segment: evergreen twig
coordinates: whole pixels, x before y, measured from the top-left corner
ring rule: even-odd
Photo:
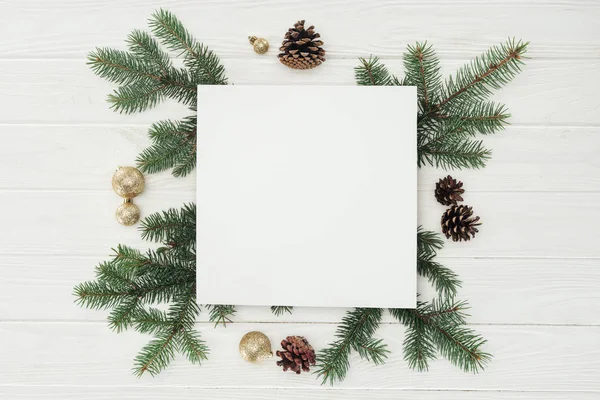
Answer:
[[[292,314],[293,307],[289,306],[271,306],[271,312],[277,316],[280,316],[286,313]]]
[[[461,283],[452,271],[433,260],[444,244],[439,234],[424,230],[419,226],[417,233],[417,270],[420,276],[427,278],[435,287],[441,300],[434,300],[428,303],[419,301],[416,309],[389,309],[390,313],[407,328],[404,343],[404,357],[411,368],[421,371],[428,369],[430,361],[436,358],[436,353],[440,354],[465,371],[480,371],[492,357],[479,349],[486,341],[465,325],[467,303],[454,300],[454,296]],[[377,364],[384,362],[388,351],[382,341],[372,338],[381,321],[382,309],[356,309],[347,313],[336,333],[337,340],[327,346],[319,355],[317,375],[321,378],[323,383],[334,383],[344,379],[350,365],[350,354],[352,350],[356,351],[362,358]]]
[[[127,113],[141,112],[154,107],[166,98],[171,98],[195,111],[197,104],[197,85],[210,84],[227,84],[225,69],[216,55],[193,37],[173,14],[164,10],[159,10],[148,20],[154,37],[145,31],[135,30],[126,38],[129,51],[99,48],[89,54],[88,63],[94,72],[101,77],[119,85],[108,98],[111,108],[118,112]],[[197,119],[194,115],[179,121],[164,121],[153,124],[149,132],[152,145],[144,150],[137,158],[138,165],[143,172],[153,173],[171,169],[174,176],[179,177],[188,175],[196,166]],[[174,68],[168,52],[161,49],[161,45],[183,57],[184,68]]]
[[[421,42],[408,47],[403,59],[406,76],[401,80],[392,75],[377,57],[371,56],[368,60],[361,57],[359,66],[355,68],[355,77],[358,85],[409,85],[417,87],[418,101],[417,138],[418,166],[429,165],[446,169],[483,168],[492,154],[481,141],[472,139],[478,134],[491,134],[503,129],[508,122],[509,115],[504,105],[486,101],[493,91],[498,89],[510,82],[521,70],[529,43],[510,39],[506,42],[492,47],[485,53],[460,69],[455,77],[451,77],[442,83],[439,62],[431,46]]]
[[[235,306],[231,305],[207,305],[207,309],[209,310],[209,321],[214,322],[216,327],[221,323],[224,327],[228,323],[232,322],[231,318],[236,312]]]
[[[404,355],[410,366],[420,371],[428,369],[428,361],[435,359],[434,347],[443,356],[455,365],[467,372],[479,372],[491,359],[491,355],[480,350],[481,346],[487,341],[471,329],[465,326],[465,312],[467,306],[466,302],[457,302],[452,299],[442,301],[427,303],[420,302],[416,310],[408,309],[390,309],[390,313],[400,322],[406,326],[408,331],[404,344]]]
[[[162,244],[160,248],[143,253],[120,244],[114,251],[114,258],[96,267],[96,280],[82,283],[74,288],[78,304],[85,307],[110,310],[109,327],[118,332],[131,328],[154,337],[136,356],[134,374],[156,374],[168,366],[178,351],[195,364],[207,359],[208,349],[193,326],[201,308],[196,303],[196,212],[194,204],[148,216],[141,224],[142,238]],[[432,48],[425,43],[409,46],[404,57],[405,77],[401,79],[390,73],[377,57],[362,59],[355,71],[357,84],[384,86],[413,85],[417,87],[419,110],[417,121],[418,166],[429,164],[446,168],[481,168],[491,154],[474,135],[495,133],[506,125],[509,115],[505,107],[487,100],[492,91],[508,83],[519,71],[529,44],[510,40],[480,56],[442,84],[439,63]],[[149,21],[153,35],[135,29],[127,39],[128,51],[99,48],[90,53],[88,63],[95,74],[120,86],[108,97],[114,110],[127,113],[143,111],[154,106],[166,98],[174,99],[195,111],[197,103],[196,84],[228,84],[224,68],[215,54],[193,38],[174,15],[164,10],[158,10]],[[404,356],[411,368],[425,371],[438,353],[463,370],[476,372],[484,368],[492,357],[480,349],[487,342],[466,325],[466,303],[453,299],[461,284],[455,273],[434,260],[443,244],[438,234],[419,229],[417,233],[418,250],[417,271],[433,285],[442,300],[419,302],[415,310],[389,309],[390,313],[407,328],[404,344]],[[347,312],[336,332],[336,340],[318,354],[318,376],[332,384],[344,379],[350,365],[350,355],[353,350],[362,358],[376,364],[384,363],[389,351],[383,341],[374,337],[383,315],[383,309],[358,308]],[[137,161],[142,170],[150,173],[171,169],[174,176],[184,176],[196,167],[197,118],[193,116],[177,121],[161,121],[152,125],[149,134],[153,144],[139,155]],[[233,305],[208,305],[210,322],[225,324],[236,311]],[[168,53],[161,45],[183,57],[184,68],[174,68]],[[277,315],[293,311],[290,306],[274,306],[270,309]],[[160,303],[169,303],[167,312],[151,306]]]
[[[136,358],[134,373],[139,376],[147,372],[154,375],[166,367],[177,352],[184,354],[193,362],[199,362],[207,357],[208,349],[194,330],[194,323],[200,310],[196,303],[195,246],[195,205],[189,204],[178,210],[170,210],[148,216],[142,223],[142,235],[146,240],[159,241],[165,246],[162,251],[149,250],[145,254],[125,246],[118,246],[111,261],[100,263],[96,269],[96,280],[82,283],[74,289],[78,305],[97,309],[112,309],[109,318],[109,327],[118,333],[131,327],[140,332],[154,335],[154,339],[144,347]],[[211,321],[220,322],[214,319],[212,314],[216,309],[225,322],[235,310],[225,310],[218,306],[211,306]],[[158,310],[150,305],[161,303],[171,304],[167,312]]]
[[[356,308],[346,314],[336,332],[337,340],[321,351],[317,356],[318,368],[316,372],[317,376],[322,378],[323,383],[333,384],[344,379],[350,366],[349,357],[352,350],[357,351],[362,358],[377,364],[382,362],[388,352],[386,345],[372,337],[379,325],[382,315],[382,309],[370,308]]]

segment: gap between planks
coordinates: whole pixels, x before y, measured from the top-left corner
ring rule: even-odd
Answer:
[[[600,324],[550,323],[469,323],[464,326],[473,327],[548,327],[567,328],[571,327],[580,328],[595,328],[600,327]],[[88,325],[99,324],[106,325],[108,322],[106,317],[98,320],[52,319],[32,319],[6,320],[0,319],[0,325],[36,324],[40,325],[45,324],[84,324]],[[310,325],[337,325],[341,323],[341,320],[329,321],[322,321],[298,320],[288,321],[266,320],[248,320],[238,321],[232,320],[226,325],[255,324],[270,325],[274,324],[287,325],[301,324]],[[208,326],[216,329],[220,328],[227,329],[221,324],[215,328],[215,322],[211,322],[204,318],[196,322],[195,326],[199,327]],[[403,325],[401,322],[389,320],[391,321],[381,321],[378,325]]]

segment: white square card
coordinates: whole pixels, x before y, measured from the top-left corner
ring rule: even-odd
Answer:
[[[197,199],[197,302],[207,304],[414,308],[416,304],[417,149],[416,136],[417,97],[413,87],[313,86],[198,86]]]

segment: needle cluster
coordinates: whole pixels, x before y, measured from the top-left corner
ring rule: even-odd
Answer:
[[[172,99],[188,107],[192,115],[179,121],[166,120],[153,124],[148,133],[153,144],[142,152],[137,159],[137,164],[142,171],[150,173],[171,169],[174,176],[185,176],[193,170],[196,164],[197,122],[196,114],[197,96],[197,85],[224,85],[228,83],[224,68],[216,54],[195,39],[174,15],[164,10],[158,10],[149,20],[150,33],[135,29],[126,40],[128,51],[105,48],[97,48],[88,55],[88,64],[97,75],[120,86],[107,98],[113,110],[126,114],[144,111],[154,107],[163,100]],[[175,66],[171,56],[183,59],[183,67]]]
[[[432,47],[426,43],[417,43],[413,46],[409,45],[403,58],[405,73],[403,78],[395,77],[377,57],[361,58],[360,64],[355,70],[355,77],[358,84],[382,86],[399,85],[416,86],[418,95],[417,139],[418,143],[418,166],[428,165],[448,169],[482,168],[491,155],[491,151],[483,146],[483,142],[475,137],[480,134],[484,135],[496,133],[507,125],[510,115],[504,105],[488,100],[492,93],[512,80],[521,70],[529,42],[510,40],[497,46],[493,46],[485,53],[460,68],[455,75],[443,80],[439,61]]]

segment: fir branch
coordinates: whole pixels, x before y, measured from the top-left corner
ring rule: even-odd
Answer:
[[[168,366],[173,359],[176,351],[178,350],[185,354],[191,362],[199,362],[206,357],[207,350],[197,333],[192,332],[195,320],[200,310],[195,301],[195,284],[192,289],[180,297],[170,308],[167,314],[167,317],[170,324],[168,330],[159,331],[154,339],[146,346],[142,350],[136,358],[134,372],[138,377],[147,372],[154,376]]]
[[[163,75],[167,75],[168,71],[172,68],[172,63],[169,55],[160,48],[158,42],[146,32],[138,30],[134,30],[128,37],[127,42],[130,52],[136,56],[141,60],[155,65]]]
[[[195,39],[174,15],[164,10],[159,10],[148,20],[151,30],[158,40],[146,32],[135,29],[127,38],[129,52],[111,49],[99,48],[89,54],[88,63],[94,72],[101,77],[120,85],[108,98],[112,109],[121,113],[131,113],[144,111],[155,106],[166,98],[171,98],[195,111],[197,106],[197,84],[228,84],[224,68],[216,54]],[[151,128],[150,135],[154,143],[140,154],[137,159],[138,165],[143,172],[151,173],[172,169],[173,176],[180,177],[188,175],[196,167],[196,149],[197,145],[196,130],[197,122],[194,116],[177,123],[157,123]],[[160,47],[161,42],[168,49],[176,52],[183,57],[184,68],[175,68],[167,52]]]
[[[167,330],[172,326],[165,311],[154,308],[145,309],[143,308],[137,311],[133,321],[133,325],[138,332],[145,334],[151,334],[156,335]]]
[[[440,234],[432,231],[425,231],[420,225],[417,230],[417,247],[418,253],[421,253],[434,256],[437,254],[437,251],[442,249],[444,244]]]
[[[135,359],[135,366],[133,371],[136,376],[140,377],[146,372],[153,376],[159,373],[168,366],[175,356],[176,350],[175,336],[177,332],[169,331],[160,333],[144,347],[142,349]]]
[[[118,50],[99,48],[89,54],[88,63],[96,74],[110,81],[123,85],[107,98],[116,112],[131,113],[145,110],[153,107],[167,96],[184,104],[195,106],[196,96],[196,85],[186,71],[173,68],[168,57],[157,48],[152,47],[157,44],[143,32],[133,31],[128,40],[132,52],[130,53]]]
[[[378,57],[369,56],[369,59],[359,58],[361,65],[355,68],[355,78],[358,85],[375,86],[400,86],[405,84],[398,79],[398,78],[390,74],[387,68],[380,62]]]
[[[158,212],[150,215],[142,221],[140,229],[142,233],[142,239],[156,242],[161,241],[170,241],[174,239],[179,239],[179,244],[181,244],[181,239],[185,239],[185,241],[195,241],[196,215],[196,205],[192,203],[184,205],[181,210],[171,209],[162,212]]]
[[[403,58],[406,76],[403,82],[392,76],[387,68],[377,58],[371,56],[368,60],[360,58],[360,65],[355,68],[356,83],[360,85],[378,85],[383,86],[397,84],[417,86],[419,108],[417,122],[417,142],[418,166],[429,165],[445,169],[482,168],[490,157],[491,152],[483,146],[482,142],[471,138],[478,134],[491,134],[503,129],[507,122],[509,115],[503,105],[485,101],[494,89],[498,89],[509,82],[520,72],[527,49],[528,43],[511,39],[504,43],[494,47],[459,70],[455,78],[450,77],[443,85],[440,71],[439,62],[432,48],[425,43],[409,46]]]
[[[512,80],[521,70],[522,60],[527,50],[528,42],[517,41],[510,39],[505,43],[491,47],[488,51],[459,70],[454,78],[449,78],[442,90],[442,100],[436,105],[436,109],[443,109],[467,102],[474,103],[484,100],[491,94],[493,89],[498,89]]]
[[[114,308],[108,317],[109,327],[112,330],[119,333],[125,330],[134,324],[135,316],[141,308],[140,302],[138,298],[134,296],[122,299],[119,305]]]
[[[155,106],[163,99],[162,91],[168,86],[165,84],[159,84],[140,81],[129,85],[120,87],[108,96],[108,102],[111,103],[111,108],[120,113],[130,113],[139,112]]]
[[[376,365],[384,364],[387,357],[387,354],[391,352],[387,349],[387,345],[383,343],[382,339],[370,338],[360,344],[356,349],[358,353],[361,358]]]
[[[381,363],[386,356],[387,351],[381,341],[373,341],[372,337],[379,326],[382,315],[382,309],[370,308],[358,308],[347,312],[336,332],[337,340],[329,344],[327,348],[323,349],[318,357],[318,368],[316,372],[317,376],[321,378],[323,384],[328,382],[333,385],[336,382],[343,380],[347,373],[349,366],[349,358],[351,350],[357,351],[361,357],[376,363]]]
[[[225,327],[227,323],[231,323],[233,321],[229,318],[232,317],[236,312],[235,306],[231,305],[208,305],[206,306],[209,311],[209,322],[215,323],[215,329],[219,324],[223,324]]]
[[[485,162],[491,158],[491,151],[485,148],[481,141],[460,138],[458,139],[446,139],[438,141],[433,141],[422,147],[418,150],[419,168],[427,162],[437,168],[448,169],[464,169],[466,168],[477,169],[485,167]]]
[[[190,70],[196,79],[194,83],[201,84],[211,84],[220,85],[227,84],[224,67],[220,64],[220,60],[214,53],[204,46],[196,41],[183,25],[172,13],[162,9],[154,13],[150,21],[150,25],[153,32],[162,42],[170,50],[179,52],[179,55],[184,55],[184,63]]]
[[[111,287],[103,281],[88,281],[77,285],[74,289],[75,303],[86,308],[97,309],[106,309],[114,307],[118,305],[124,297],[128,297],[132,296],[132,290],[118,290]]]
[[[190,362],[194,364],[199,364],[203,361],[208,359],[209,350],[204,341],[201,341],[199,333],[191,329],[184,329],[176,337],[179,348]]]
[[[450,300],[429,304],[420,302],[416,310],[390,309],[390,313],[409,330],[409,338],[405,340],[405,357],[411,366],[419,370],[427,369],[429,360],[433,359],[433,354],[430,346],[434,344],[438,352],[452,363],[467,372],[479,372],[491,360],[491,356],[487,353],[481,351],[480,347],[486,343],[485,339],[464,325],[464,310],[466,306],[466,302],[456,302]]]
[[[271,312],[277,316],[280,316],[286,313],[292,314],[293,307],[289,306],[271,306]]]
[[[452,364],[460,368],[466,372],[478,372],[484,369],[489,361],[491,361],[491,355],[480,350],[480,347],[487,342],[484,338],[477,334],[471,329],[467,327],[448,324],[449,325],[437,324],[429,324],[433,333],[434,339],[438,344],[438,350],[444,358],[448,359]]]
[[[177,163],[174,167],[172,173],[174,177],[185,177],[195,169],[197,157],[196,148],[196,140],[195,140],[189,144],[189,151],[183,153],[181,157],[179,158]]]
[[[435,345],[426,330],[426,325],[423,320],[415,319],[406,325],[407,330],[405,334],[405,339],[403,344],[404,358],[407,361],[410,368],[415,369],[420,372],[428,370],[429,366],[429,361],[436,360],[436,350]]]
[[[128,265],[133,269],[136,269],[144,265],[149,261],[146,257],[142,255],[140,251],[127,246],[121,245],[119,244],[116,249],[112,249],[114,254],[113,258],[113,262],[124,263]]]
[[[440,296],[453,297],[457,294],[458,288],[460,288],[462,284],[457,275],[451,270],[436,262],[431,259],[418,258],[417,263],[417,273],[421,276],[428,279],[428,280],[434,287]]]
[[[440,72],[439,60],[435,56],[432,46],[428,46],[426,42],[422,43],[417,42],[415,46],[409,45],[403,58],[406,75],[405,84],[411,86],[417,86],[418,97],[423,103],[423,108],[427,109],[433,102],[437,101],[439,95],[437,92],[442,79]]]
[[[439,250],[443,247],[443,242],[440,235],[434,232],[422,230],[422,227],[418,227],[417,234],[417,273],[421,276],[427,279],[433,285],[440,296],[448,297],[452,297],[456,295],[458,289],[462,284],[454,272],[433,260]]]
[[[145,172],[152,173],[174,168],[173,174],[176,176],[183,176],[190,172],[195,166],[197,131],[195,117],[189,117],[181,121],[174,122],[169,120],[156,123],[151,126],[149,135],[154,144],[143,151],[138,157],[136,161],[140,169]]]
[[[461,107],[457,109],[453,110],[454,117],[459,117],[462,122],[462,128],[471,135],[482,134],[493,134],[502,129],[508,124],[509,115],[506,108],[503,104],[498,104],[491,102],[481,102],[476,104]],[[440,115],[440,118],[446,118],[448,117]]]
[[[158,37],[165,46],[170,50],[178,52],[179,57],[180,55],[195,57],[197,56],[194,49],[196,46],[196,41],[190,33],[185,29],[183,25],[173,14],[166,10],[161,9],[156,11],[148,21],[154,35]]]
[[[131,54],[124,51],[105,48],[98,48],[88,54],[88,64],[95,74],[114,83],[125,85],[141,82],[160,82],[160,71],[150,63]]]
[[[123,262],[121,261],[117,262],[113,261],[100,263],[96,268],[96,276],[99,281],[105,282],[115,289],[118,290],[135,292],[138,288],[135,282],[135,268],[129,268],[127,262]]]

